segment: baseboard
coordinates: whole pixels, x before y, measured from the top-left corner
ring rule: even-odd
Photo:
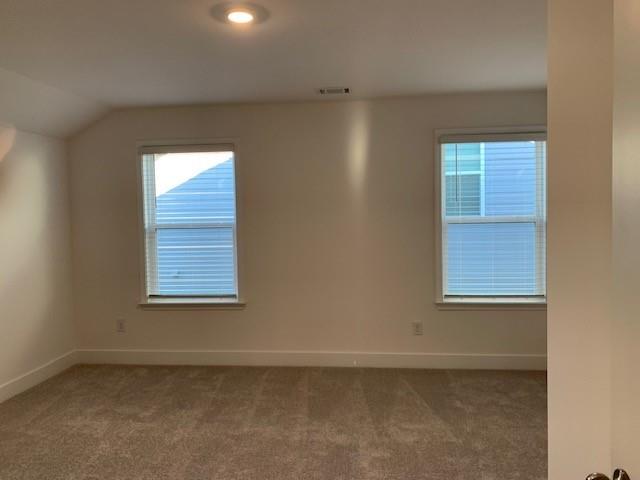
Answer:
[[[458,354],[436,353],[392,353],[305,351],[240,351],[234,350],[222,351],[130,350],[81,349],[76,352],[78,363],[97,364],[179,365],[233,365],[256,366],[303,366],[401,368],[524,370],[546,370],[547,364],[546,355],[526,354]]]
[[[56,375],[77,363],[77,358],[76,351],[70,351],[18,377],[0,385],[0,403],[35,386],[51,377]]]
[[[469,369],[510,370],[547,370],[547,360],[545,355],[527,354],[467,354],[421,353],[365,352],[296,351],[247,351],[233,350],[223,351],[129,350],[82,349],[68,352],[18,377],[0,385],[0,403],[35,386],[53,376],[78,363],[93,364],[182,365],[233,365],[256,366],[307,366],[393,368]]]

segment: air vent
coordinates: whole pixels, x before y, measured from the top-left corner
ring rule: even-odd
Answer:
[[[350,94],[350,88],[346,87],[328,87],[324,88],[321,88],[317,91],[322,95],[343,95]]]

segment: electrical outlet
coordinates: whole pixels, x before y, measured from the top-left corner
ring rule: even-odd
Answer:
[[[412,329],[413,335],[418,336],[423,335],[423,325],[422,321],[416,321],[412,322]]]
[[[119,333],[125,333],[126,331],[126,323],[124,318],[118,318],[116,322],[116,331]]]

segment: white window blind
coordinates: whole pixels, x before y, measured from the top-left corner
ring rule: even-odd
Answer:
[[[232,146],[212,146],[153,147],[141,149],[144,202],[144,226],[146,254],[146,287],[148,297],[204,297],[236,299],[238,295],[236,257],[236,203],[234,154]]]
[[[442,291],[444,300],[488,298],[531,298],[544,299],[546,290],[546,142],[544,134],[517,133],[494,135],[450,135],[440,137],[441,149],[441,193],[442,257]]]

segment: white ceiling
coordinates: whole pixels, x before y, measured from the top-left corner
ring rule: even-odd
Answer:
[[[0,67],[103,105],[122,106],[316,99],[315,89],[322,86],[350,86],[355,96],[364,97],[487,90],[544,88],[546,80],[546,0],[252,0],[268,9],[271,16],[265,23],[244,29],[214,21],[209,12],[218,0],[0,0]]]

